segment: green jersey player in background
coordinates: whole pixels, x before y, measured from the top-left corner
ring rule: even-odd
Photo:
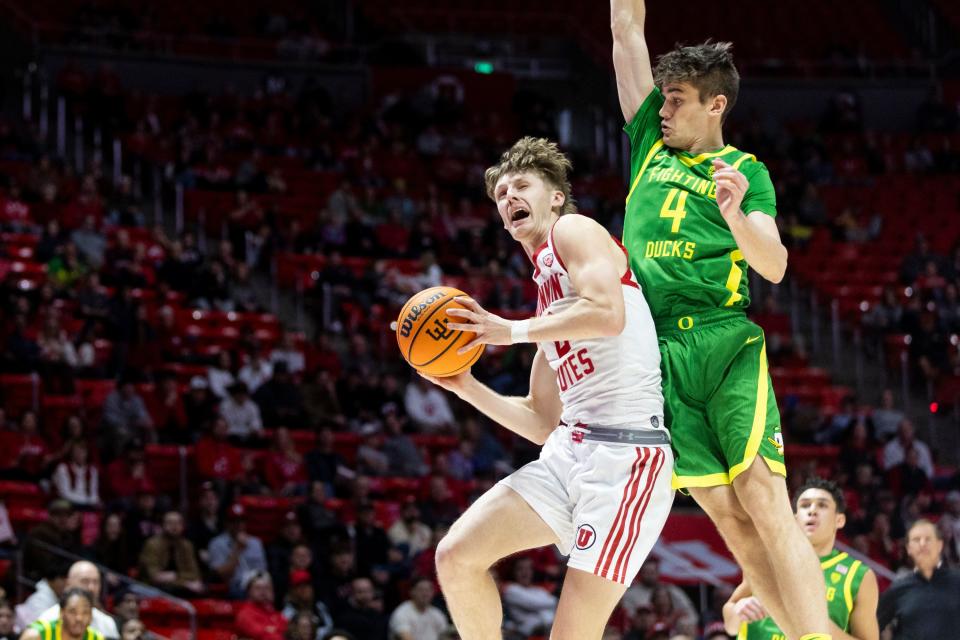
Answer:
[[[786,485],[780,420],[769,376],[763,331],[746,318],[749,266],[770,282],[779,282],[785,274],[787,254],[775,225],[775,191],[765,166],[754,156],[724,144],[722,126],[736,100],[740,81],[727,42],[679,48],[662,56],[652,70],[644,34],[645,6],[643,0],[611,0],[613,55],[619,97],[631,146],[631,177],[625,212],[624,239],[633,268],[649,303],[658,332],[667,425],[671,432],[676,462],[674,487],[688,490],[715,523],[767,610],[792,640],[830,639],[824,586],[815,554],[794,520]]]
[[[875,573],[860,561],[835,548],[837,533],[846,523],[845,500],[842,490],[833,482],[813,477],[799,488],[796,495],[796,519],[819,557],[826,589],[828,615],[840,631],[834,631],[834,640],[879,640],[880,636],[877,617],[878,585]],[[787,636],[767,614],[761,601],[753,595],[748,581],[739,585],[723,608],[724,622],[727,632],[741,640],[787,640]]]

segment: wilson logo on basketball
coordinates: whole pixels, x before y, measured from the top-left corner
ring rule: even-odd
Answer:
[[[408,337],[417,319],[431,304],[444,296],[443,292],[438,292],[425,300],[421,303],[411,308],[406,316],[402,321],[399,332],[404,337]]]
[[[548,253],[543,256],[543,261],[544,265],[548,267],[552,266],[552,265],[554,261],[554,257],[552,253]]]
[[[576,537],[576,548],[580,550],[586,550],[593,546],[596,540],[596,531],[590,524],[583,524],[579,526]]]

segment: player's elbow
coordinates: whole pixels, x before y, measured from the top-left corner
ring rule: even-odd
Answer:
[[[602,311],[602,320],[604,337],[613,337],[618,336],[624,331],[626,320],[624,304],[620,303],[611,305]]]

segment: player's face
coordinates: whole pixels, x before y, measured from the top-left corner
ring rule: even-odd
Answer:
[[[553,188],[534,172],[526,172],[503,175],[494,187],[494,198],[504,226],[515,240],[532,244],[539,244],[545,239],[555,215],[554,209],[562,206],[564,199],[563,193]]]
[[[717,104],[720,99],[725,107],[726,97],[717,96],[702,103],[699,90],[687,82],[667,83],[663,88],[665,101],[659,112],[664,143],[668,147],[680,150],[688,150],[709,135],[711,127],[718,123]],[[722,115],[723,107],[718,112]]]
[[[72,597],[67,603],[66,607],[62,611],[62,623],[65,630],[69,636],[76,638],[82,637],[86,628],[92,623],[92,609],[89,602],[85,598],[79,597]]]
[[[798,497],[795,517],[804,532],[814,545],[824,543],[834,538],[837,530],[843,526],[845,519],[844,515],[837,513],[836,503],[829,492],[823,489],[811,488],[805,491]]]

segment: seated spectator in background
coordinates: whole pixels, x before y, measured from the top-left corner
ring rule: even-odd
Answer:
[[[279,536],[275,541],[268,545],[266,550],[269,570],[274,583],[277,595],[281,597],[287,591],[288,581],[290,573],[290,558],[292,550],[297,546],[305,543],[302,527],[294,511],[290,511],[285,514]]]
[[[62,327],[57,314],[51,314],[45,319],[42,330],[36,339],[39,350],[39,372],[44,382],[45,388],[48,393],[60,395],[71,395],[74,391],[73,374],[78,367],[88,368],[93,365],[95,353],[91,344],[85,342],[82,358]]]
[[[21,635],[21,640],[46,640],[53,637],[59,640],[102,640],[105,636],[97,631],[92,623],[93,615],[96,611],[91,595],[87,590],[76,588],[70,588],[64,592],[57,607],[58,613],[56,618],[46,621],[38,621],[30,625]]]
[[[156,487],[151,483],[142,485],[137,491],[131,508],[127,509],[127,516],[125,527],[130,545],[130,550],[134,558],[138,558],[143,546],[148,539],[162,532],[162,512],[158,505],[158,499]]]
[[[89,461],[89,451],[87,443],[82,440],[77,440],[70,443],[65,460],[58,465],[53,475],[53,483],[60,497],[70,501],[76,508],[90,508],[97,507],[100,503],[99,488],[99,472],[97,466]]]
[[[103,406],[103,417],[102,442],[106,450],[111,451],[116,455],[131,441],[156,442],[153,422],[147,410],[143,399],[135,388],[132,378],[124,377],[118,380],[117,387],[107,397]]]
[[[285,361],[279,361],[272,367],[273,373],[272,377],[260,386],[252,396],[260,409],[264,425],[269,428],[281,426],[298,427],[304,425],[304,407],[299,385],[295,384],[289,372]]]
[[[63,603],[64,596],[74,589],[81,589],[88,592],[92,597],[92,622],[88,623],[91,629],[101,634],[106,638],[112,640],[119,640],[119,632],[114,619],[100,608],[101,584],[101,576],[96,566],[87,561],[80,561],[73,564],[68,571],[64,595],[60,596]],[[38,621],[52,622],[61,618],[61,607],[58,603],[39,616]]]
[[[429,472],[429,467],[425,463],[420,451],[409,436],[404,433],[404,421],[395,411],[391,410],[385,413],[384,420],[386,439],[382,449],[387,458],[388,464],[387,472],[389,476],[423,477]]]
[[[404,399],[405,411],[423,433],[435,433],[448,431],[453,427],[454,417],[452,411],[445,395],[440,389],[417,374],[407,386]]]
[[[192,519],[188,532],[188,536],[198,554],[198,558],[202,569],[207,576],[210,572],[208,547],[210,542],[222,532],[220,513],[220,499],[213,483],[208,481],[201,484],[199,495],[197,515]]]
[[[432,475],[429,481],[429,492],[426,499],[422,504],[421,510],[423,522],[430,528],[439,524],[452,524],[463,510],[461,506],[457,501],[445,477],[437,475]]]
[[[81,551],[80,530],[80,517],[68,501],[56,498],[47,508],[48,520],[39,524],[31,530],[24,540],[22,549],[23,557],[23,571],[27,577],[37,580],[48,574],[52,567],[60,561],[59,557],[52,554],[47,548],[55,547],[67,552],[77,554]]]
[[[281,614],[291,624],[298,615],[309,615],[313,620],[316,637],[320,638],[333,629],[333,620],[325,605],[316,598],[311,576],[309,572],[301,570],[297,570],[290,573],[288,581],[289,586]],[[312,635],[305,640],[315,640]]]
[[[289,622],[286,636],[288,640],[328,640],[332,637],[336,640],[336,636],[327,635],[332,629],[325,631],[320,631],[314,616],[307,613],[298,613]]]
[[[298,376],[304,372],[306,364],[304,353],[296,347],[296,333],[289,331],[283,333],[280,344],[270,352],[269,361],[273,365],[275,374],[277,364],[283,362],[291,375]]]
[[[153,483],[145,463],[145,454],[142,442],[134,440],[125,445],[123,456],[110,463],[107,468],[107,473],[109,492],[111,497],[127,505],[134,499],[137,493],[147,487],[152,487]]]
[[[124,515],[119,512],[113,512],[108,514],[101,520],[100,533],[93,546],[93,560],[111,570],[125,575],[134,564],[135,559],[130,550],[130,546],[124,524]]]
[[[845,396],[842,401],[839,409],[820,429],[814,436],[815,442],[819,444],[836,444],[842,441],[853,426],[859,421],[863,421],[864,417],[859,414],[856,403],[856,398],[852,396]]]
[[[85,330],[103,325],[107,320],[109,313],[109,300],[100,282],[99,273],[91,272],[85,277],[83,285],[77,290],[77,315],[85,321]]]
[[[669,595],[673,609],[683,613],[677,620],[685,623],[696,624],[698,617],[696,610],[691,600],[681,588],[661,581],[659,572],[660,562],[658,558],[651,556],[645,560],[635,581],[626,591],[621,603],[631,615],[642,605],[654,606],[652,601],[654,590],[658,587],[664,587]]]
[[[288,624],[287,619],[274,608],[274,591],[270,575],[264,571],[251,571],[242,584],[245,588],[246,599],[237,610],[236,619],[236,630],[240,637],[252,640],[285,640],[285,634]]]
[[[114,605],[112,613],[123,635],[123,626],[126,621],[139,619],[140,613],[140,600],[136,592],[135,593],[129,586],[124,586],[114,593],[113,598]]]
[[[197,470],[201,478],[209,480],[217,480],[223,483],[229,482],[237,478],[242,472],[242,452],[228,440],[229,426],[225,418],[219,416],[213,420],[209,434],[200,438],[195,448]]]
[[[216,396],[221,399],[225,399],[228,395],[228,389],[238,381],[235,373],[235,367],[231,352],[222,349],[217,356],[217,363],[208,369],[208,379],[210,391]]]
[[[257,455],[253,452],[244,452],[241,459],[241,472],[234,482],[233,487],[235,494],[242,496],[251,496],[255,495],[264,496],[269,496],[271,492],[269,488],[264,481],[263,474],[260,469]]]
[[[885,388],[880,396],[880,406],[873,410],[873,415],[869,416],[873,422],[874,437],[881,443],[889,441],[897,432],[904,417],[903,412],[896,408],[896,402],[893,396],[893,391]]]
[[[334,450],[335,439],[334,432],[328,425],[319,430],[316,447],[306,454],[304,461],[310,483],[317,481],[322,482],[332,491],[334,484],[341,476],[345,478],[353,477],[353,471],[349,469],[341,455]]]
[[[180,393],[176,376],[172,374],[166,374],[158,377],[159,379],[156,390],[156,428],[161,441],[167,443],[192,444],[192,435],[188,430],[188,420],[186,412],[186,408]]]
[[[36,620],[48,609],[58,604],[61,595],[65,589],[69,563],[61,560],[50,564],[49,568],[44,573],[44,577],[35,583],[33,593],[22,603],[15,607],[15,626],[16,630],[22,630]]]
[[[219,400],[210,392],[208,380],[201,376],[193,376],[190,381],[189,388],[182,400],[187,422],[185,435],[191,440],[181,444],[192,444],[194,438],[213,422],[218,415]]]
[[[904,461],[888,470],[886,475],[887,479],[887,486],[898,496],[914,496],[923,491],[928,491],[932,489],[930,478],[927,473],[920,465],[919,449],[914,446],[908,449]]]
[[[18,640],[18,637],[14,630],[14,623],[15,619],[13,606],[5,598],[0,598],[0,640]]]
[[[444,614],[438,609],[430,604],[435,594],[433,582],[427,578],[420,578],[414,582],[410,592],[410,599],[398,606],[391,615],[388,628],[397,640],[442,640],[442,635],[448,630],[449,622]],[[505,590],[504,597],[507,608],[511,606]],[[556,598],[553,598],[554,609],[556,605]],[[552,613],[550,618],[552,622]]]
[[[312,379],[304,385],[302,391],[306,421],[309,426],[317,426],[342,415],[343,411],[338,397],[336,384],[333,377],[329,371],[319,367],[314,373]]]
[[[506,619],[512,622],[520,633],[526,636],[540,634],[547,635],[552,624],[558,599],[545,588],[533,583],[534,573],[532,558],[520,556],[515,560],[512,573],[514,579],[505,583],[502,592]],[[431,592],[433,587],[431,582]]]
[[[141,579],[148,583],[175,595],[186,597],[191,597],[204,592],[204,586],[201,580],[201,575],[192,543],[184,537],[184,518],[178,511],[169,511],[164,514],[162,533],[147,540],[140,554],[139,562]]]
[[[416,501],[413,497],[409,497],[406,502],[401,513],[401,517],[388,529],[388,536],[392,544],[404,550],[408,558],[412,558],[422,551],[430,546],[432,533],[430,528],[420,519],[420,508]]]
[[[71,233],[70,239],[77,249],[79,254],[87,265],[94,271],[99,271],[104,261],[104,255],[107,248],[107,241],[104,235],[98,231],[96,219],[92,216],[87,216],[84,220],[82,226]]]
[[[372,504],[364,503],[357,506],[355,522],[350,533],[353,541],[356,555],[358,573],[362,575],[370,575],[374,569],[387,564],[388,558],[388,552],[391,547],[391,542],[385,531],[376,522],[376,511]]]
[[[54,461],[54,455],[45,439],[40,433],[37,415],[32,411],[27,410],[22,414],[17,431],[0,431],[0,455],[4,459],[0,466],[5,470],[3,475],[11,479],[27,481],[38,481],[43,477],[45,468]]]
[[[345,542],[333,548],[329,556],[328,566],[321,572],[317,587],[317,594],[336,618],[345,606],[350,595],[351,585],[354,578],[358,577],[356,571],[355,555],[349,543]]]
[[[350,593],[345,606],[338,614],[336,619],[338,627],[353,634],[357,638],[368,639],[382,639],[387,637],[389,625],[389,620],[383,609],[383,600],[378,597],[373,582],[367,577],[358,577],[351,582]]]
[[[840,450],[840,454],[838,459],[840,470],[849,479],[855,475],[856,468],[862,464],[874,464],[876,459],[876,447],[870,436],[867,422],[863,420],[858,420],[854,424],[852,429],[848,432]]]
[[[912,448],[916,450],[918,458],[917,463],[929,479],[933,477],[934,473],[932,458],[929,448],[925,443],[916,439],[914,425],[909,419],[903,419],[899,425],[897,437],[889,441],[883,448],[883,467],[886,472],[905,461],[907,452]]]
[[[238,382],[229,387],[227,397],[221,402],[219,410],[228,427],[228,434],[231,439],[240,443],[256,442],[261,436],[263,429],[260,411],[257,405],[250,397],[247,385],[243,382]]]
[[[247,361],[241,368],[237,376],[238,381],[245,383],[251,394],[256,392],[260,386],[267,382],[271,377],[273,372],[273,368],[270,362],[260,354],[259,350],[253,348],[247,357]]]
[[[138,619],[132,618],[123,622],[120,626],[121,640],[144,640],[149,634],[144,623]]]
[[[267,572],[267,563],[264,548],[260,539],[247,533],[244,520],[245,512],[242,504],[236,503],[227,511],[224,533],[212,539],[208,550],[210,567],[228,584],[231,597],[240,599],[245,592],[244,578],[253,572]],[[270,606],[273,607],[272,582],[270,582]]]

